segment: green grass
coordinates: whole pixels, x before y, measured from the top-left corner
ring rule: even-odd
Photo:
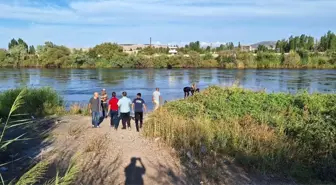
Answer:
[[[39,117],[49,115],[55,114],[63,111],[63,100],[61,96],[57,92],[51,88],[47,87],[41,88],[28,88],[23,100],[24,105],[19,108],[16,112],[18,114],[27,114]],[[16,89],[11,89],[0,93],[0,117],[6,117],[10,110],[10,108],[14,102],[15,98],[18,96],[22,89],[18,88]]]
[[[183,100],[174,101],[167,104],[151,115],[145,126],[144,132],[149,137],[160,137],[181,152],[182,156],[189,150],[196,158],[201,159],[211,157],[215,160],[220,156],[233,156],[237,162],[251,169],[256,169],[260,171],[292,176],[301,181],[317,180],[336,182],[336,94],[311,94],[304,92],[294,95],[282,93],[270,94],[263,92],[255,92],[238,88],[222,88],[213,86],[207,89],[201,93]]]

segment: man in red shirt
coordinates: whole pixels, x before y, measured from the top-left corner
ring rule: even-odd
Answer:
[[[119,108],[117,102],[118,104],[118,99],[116,97],[116,93],[114,92],[112,92],[112,98],[109,100],[108,113],[109,114],[111,119],[110,121],[110,125],[112,128],[113,126],[115,130],[117,130],[119,125],[119,121],[118,110]]]

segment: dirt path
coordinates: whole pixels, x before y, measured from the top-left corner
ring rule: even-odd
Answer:
[[[57,151],[52,156],[56,158],[68,159],[77,152],[84,154],[81,158],[81,175],[77,183],[82,184],[125,184],[125,180],[131,184],[190,184],[183,172],[182,168],[178,159],[172,151],[164,147],[160,147],[158,143],[143,138],[140,133],[136,132],[134,125],[131,130],[120,130],[116,131],[109,127],[109,119],[105,119],[100,128],[95,129],[90,127],[90,117],[69,116],[61,119],[62,120],[54,131],[55,140],[52,146],[52,151]],[[136,158],[136,161],[132,161],[131,158]]]
[[[209,184],[201,174],[196,172],[189,172],[192,168],[187,168],[181,164],[180,160],[174,152],[174,150],[161,144],[159,140],[155,141],[148,140],[135,130],[134,123],[132,121],[132,130],[120,130],[116,131],[109,127],[109,119],[107,119],[101,124],[101,128],[91,128],[90,117],[74,116],[66,116],[61,119],[53,133],[54,139],[53,144],[48,147],[44,155],[51,159],[57,160],[59,164],[67,165],[71,157],[78,153],[82,154],[78,160],[80,168],[79,178],[75,184],[105,185],[122,184],[144,184],[148,185],[171,184],[177,185],[196,184]],[[213,173],[221,173],[221,178],[217,184],[288,184],[275,182],[271,183],[270,179],[256,177],[249,175],[242,169],[232,164],[223,163],[221,172],[215,171]],[[132,158],[138,159],[133,161]]]

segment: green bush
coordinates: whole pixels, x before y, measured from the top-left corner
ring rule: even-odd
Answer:
[[[42,116],[54,114],[63,109],[63,99],[59,96],[57,92],[51,88],[47,87],[42,88],[29,88],[25,97],[24,98],[24,106],[19,108],[16,114],[27,114],[37,116]],[[15,99],[21,91],[23,89],[11,89],[0,93],[0,117],[6,117]]]
[[[258,52],[256,57],[257,67],[260,68],[276,68],[280,66],[281,66],[281,60],[280,55],[276,54],[277,53],[265,52]]]
[[[291,52],[284,56],[284,59],[283,64],[285,67],[292,68],[297,68],[301,66],[301,58],[299,54],[293,51],[291,51]]]

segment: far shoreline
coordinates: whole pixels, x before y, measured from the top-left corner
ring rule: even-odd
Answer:
[[[124,67],[126,68],[108,67],[30,67],[32,66],[26,67],[18,67],[2,66],[0,69],[84,69],[82,70],[89,69],[105,69],[120,70],[118,69],[125,70],[144,70],[148,69],[159,70],[189,70],[206,69],[210,69],[229,70],[233,69],[238,70],[253,70],[251,69],[260,70],[276,70],[280,69],[285,70],[336,70],[336,66],[330,67],[279,67],[261,68],[247,67],[243,68],[239,68],[235,67],[235,68],[215,67],[187,67],[159,68],[150,67],[144,68],[130,68]]]

